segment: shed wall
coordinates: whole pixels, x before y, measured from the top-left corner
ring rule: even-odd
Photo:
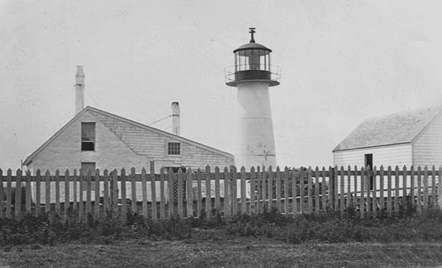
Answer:
[[[394,145],[374,147],[369,148],[348,150],[342,151],[338,151],[333,153],[334,159],[334,165],[347,167],[348,165],[353,166],[363,167],[365,163],[364,154],[373,154],[373,165],[378,167],[382,165],[385,167],[390,166],[408,166],[412,165],[412,148],[411,144],[402,144],[400,145]]]

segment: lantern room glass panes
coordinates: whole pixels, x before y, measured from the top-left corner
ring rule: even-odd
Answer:
[[[248,50],[243,50],[235,52],[235,72],[240,71],[258,70],[263,71],[270,71],[270,55],[269,51],[264,50],[260,49],[246,49]]]

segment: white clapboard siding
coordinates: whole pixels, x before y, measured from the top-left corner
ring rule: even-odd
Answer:
[[[334,163],[335,166],[357,166],[359,167],[364,166],[364,154],[373,154],[373,165],[376,166],[392,166],[392,167],[397,165],[401,167],[405,165],[410,167],[412,164],[412,148],[411,144],[401,144],[397,145],[380,146],[368,148],[358,149],[354,149],[341,151],[337,151],[333,153]]]

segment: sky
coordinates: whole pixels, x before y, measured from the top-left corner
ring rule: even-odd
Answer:
[[[179,100],[181,108],[181,132],[183,136],[232,153],[236,152],[235,123],[237,119],[236,89],[225,85],[224,69],[233,64],[233,50],[249,40],[248,27],[256,27],[255,39],[273,50],[271,62],[281,68],[281,85],[270,89],[276,147],[277,162],[281,165],[300,166],[332,165],[332,149],[354,128],[365,119],[404,110],[436,105],[442,102],[442,31],[441,1],[383,0],[360,0],[218,1],[126,1],[0,0],[0,168],[18,168],[25,158],[72,118],[74,111],[74,78],[76,65],[83,65],[86,76],[86,104],[147,124],[170,114],[170,102]],[[153,126],[170,131],[171,121],[167,120]]]

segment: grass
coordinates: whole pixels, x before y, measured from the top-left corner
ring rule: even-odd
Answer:
[[[124,225],[114,218],[108,216],[98,221],[89,220],[87,224],[79,224],[74,221],[65,223],[55,216],[37,218],[29,216],[20,221],[8,220],[0,220],[0,266],[8,264],[15,267],[165,267],[323,267],[419,266],[442,265],[442,211],[430,211],[422,216],[415,216],[413,210],[392,218],[384,217],[361,220],[349,210],[345,219],[329,214],[286,217],[272,210],[256,216],[241,215],[225,221],[219,216],[207,220],[204,215],[200,219],[182,220],[175,218],[154,223],[137,215],[128,215],[128,222]]]
[[[59,245],[55,247],[30,245],[14,247],[6,251],[0,251],[1,264],[8,264],[14,267],[345,267],[365,267],[396,266],[400,267],[440,265],[442,261],[442,243],[393,243],[389,244],[369,243],[347,243],[325,244],[320,243],[290,244],[269,239],[261,239],[240,237],[230,238],[217,240],[196,238],[173,241],[168,240],[154,241],[147,239],[134,239],[118,241],[110,245],[69,243]]]

